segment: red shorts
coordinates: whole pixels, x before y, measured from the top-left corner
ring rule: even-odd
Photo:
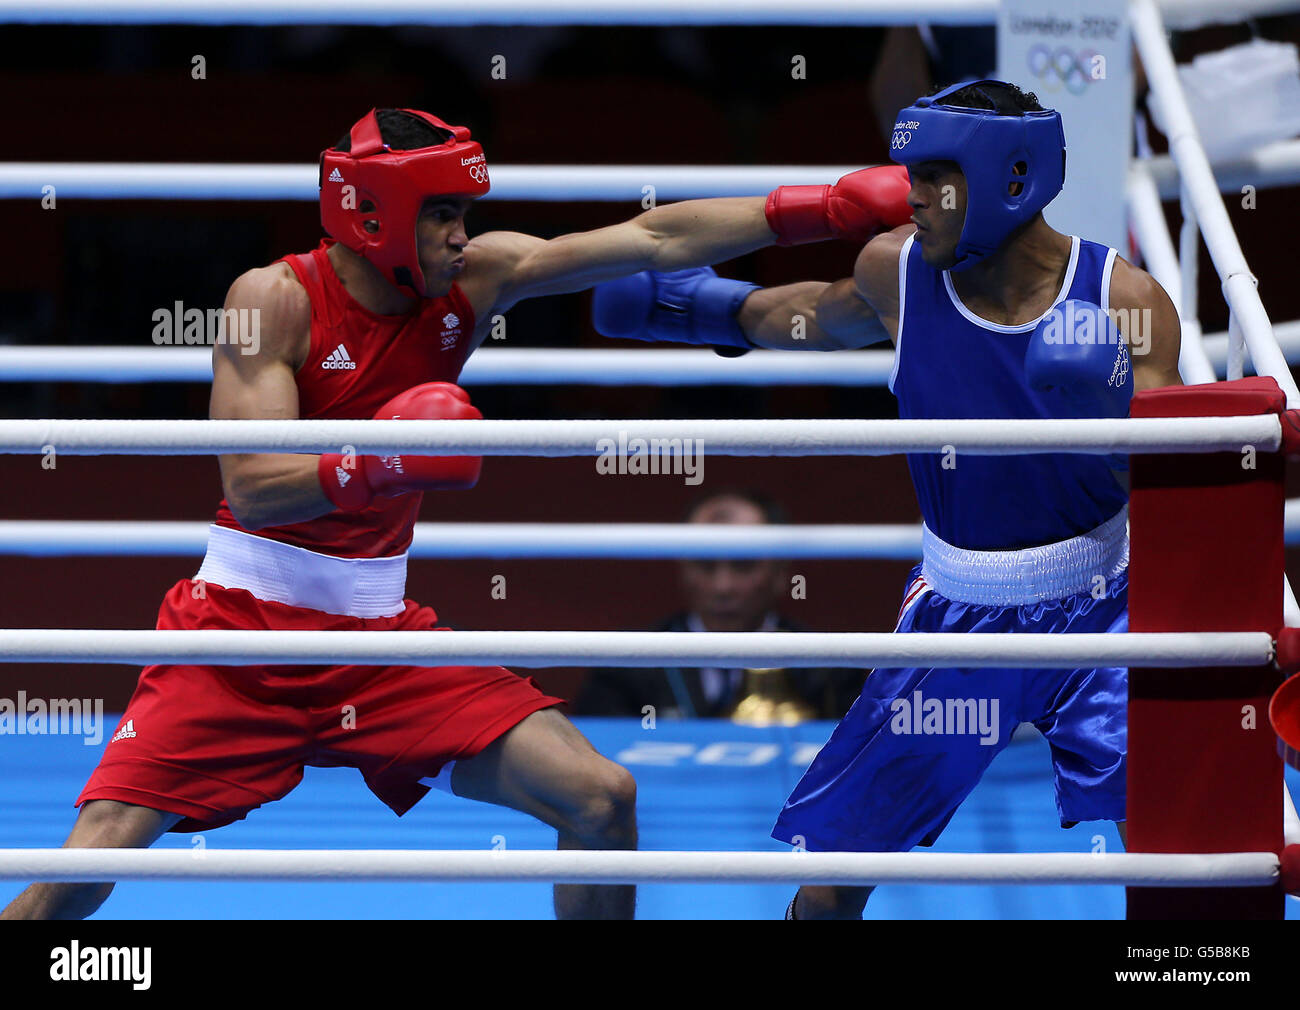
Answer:
[[[565,701],[543,693],[535,682],[501,667],[225,666],[154,665],[144,668],[121,722],[76,804],[106,798],[184,815],[172,830],[180,832],[214,828],[244,818],[251,809],[286,796],[301,780],[304,766],[359,768],[371,791],[400,816],[429,791],[420,779],[434,777],[448,761],[472,757],[528,715]],[[389,618],[353,618],[259,600],[246,591],[206,585],[204,599],[193,599],[193,582],[184,579],[163,598],[157,629],[435,630],[436,613],[407,599],[403,613]]]

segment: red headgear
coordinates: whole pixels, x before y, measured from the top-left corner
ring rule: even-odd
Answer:
[[[416,224],[423,202],[431,196],[481,197],[490,190],[486,161],[480,145],[470,140],[469,128],[449,125],[438,118],[418,110],[400,109],[454,136],[440,145],[413,150],[392,151],[383,143],[376,114],[373,109],[350,129],[351,151],[331,149],[321,152],[319,184],[322,227],[328,234],[378,267],[392,284],[427,297],[416,238]],[[360,209],[367,201],[374,206],[364,212]]]

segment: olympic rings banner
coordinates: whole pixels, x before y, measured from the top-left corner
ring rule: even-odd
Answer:
[[[1046,220],[1057,230],[1107,244],[1129,256],[1124,192],[1133,143],[1131,36],[1127,16],[1127,0],[1059,0],[1048,8],[1039,0],[1002,0],[998,24],[998,76],[1036,94],[1044,107],[1055,108],[1062,114],[1067,147],[1067,171],[1064,191],[1045,211]]]

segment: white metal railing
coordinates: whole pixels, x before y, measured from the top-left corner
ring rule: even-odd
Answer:
[[[179,455],[249,453],[326,453],[350,450],[365,454],[603,456],[610,460],[641,457],[641,471],[610,462],[621,473],[684,472],[694,459],[699,466],[704,455],[771,456],[883,455],[917,452],[1011,455],[1051,452],[1110,453],[1173,453],[1239,452],[1248,446],[1271,453],[1282,445],[1281,422],[1275,414],[1228,417],[1086,419],[790,420],[335,420],[0,420],[0,453],[46,455]]]
[[[1300,395],[1281,344],[1283,325],[1272,328],[1219,193],[1245,184],[1272,185],[1294,182],[1300,175],[1300,141],[1269,145],[1224,168],[1216,181],[1193,121],[1158,11],[1151,0],[1132,0],[1131,17],[1134,36],[1152,91],[1152,100],[1159,103],[1168,132],[1170,155],[1132,166],[1128,189],[1130,215],[1140,246],[1156,279],[1165,287],[1178,310],[1182,327],[1179,369],[1185,382],[1200,383],[1224,374],[1229,379],[1243,376],[1247,346],[1256,372],[1273,377],[1286,394],[1289,407],[1300,405]],[[1224,356],[1211,364],[1197,312],[1199,236],[1202,228],[1230,310],[1229,335],[1214,348]],[[1179,254],[1176,258],[1159,200],[1177,193],[1183,214]],[[1284,620],[1287,627],[1300,626],[1300,605],[1288,579],[1284,575]]]
[[[1163,887],[1201,885],[1228,887],[1267,886],[1279,880],[1280,862],[1275,853],[1172,854],[1154,853],[845,853],[694,851],[530,850],[232,850],[63,848],[59,849],[0,849],[0,880],[81,881],[85,880],[406,881],[516,882],[521,881],[604,884],[691,883],[780,883],[819,885],[884,883],[907,884],[1101,884]]]
[[[1300,140],[1286,140],[1270,143],[1242,153],[1231,160],[1214,162],[1214,172],[1220,192],[1240,195],[1242,187],[1248,185],[1261,189],[1300,185]],[[1148,167],[1161,198],[1167,200],[1178,199],[1180,180],[1178,169],[1172,158],[1168,154],[1154,156],[1144,162]]]
[[[1194,292],[1189,315],[1184,293],[1184,279],[1181,264],[1172,242],[1151,174],[1145,162],[1137,161],[1131,165],[1127,197],[1131,224],[1148,270],[1170,297],[1179,315],[1182,335],[1178,366],[1181,377],[1188,384],[1212,382],[1226,373],[1228,334],[1222,334],[1217,349],[1220,358],[1217,363],[1211,358],[1196,312]]]
[[[1230,333],[1238,326],[1258,373],[1272,376],[1286,393],[1289,408],[1300,406],[1300,392],[1271,330],[1271,325],[1236,237],[1184,95],[1158,10],[1152,0],[1132,0],[1130,12],[1134,37],[1151,88],[1153,100],[1159,102],[1167,132],[1171,157],[1179,169],[1186,224],[1182,253],[1184,316],[1196,317],[1185,308],[1195,296],[1195,241],[1190,229],[1200,226],[1231,311]]]
[[[1115,666],[1179,667],[1188,666],[1261,666],[1273,662],[1274,642],[1266,632],[1095,633],[1091,634],[1000,633],[784,633],[509,631],[295,631],[64,629],[0,629],[0,662],[258,665],[267,664],[444,666],[448,665],[563,666],[785,668],[828,667],[891,668],[917,666],[1052,668]]]

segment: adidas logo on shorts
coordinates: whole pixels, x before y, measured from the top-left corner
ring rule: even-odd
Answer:
[[[110,741],[112,743],[125,738],[135,738],[137,735],[133,725],[133,719],[127,721],[125,725],[117,731]]]
[[[322,369],[355,370],[357,365],[350,357],[344,345],[340,344],[321,364]]]

